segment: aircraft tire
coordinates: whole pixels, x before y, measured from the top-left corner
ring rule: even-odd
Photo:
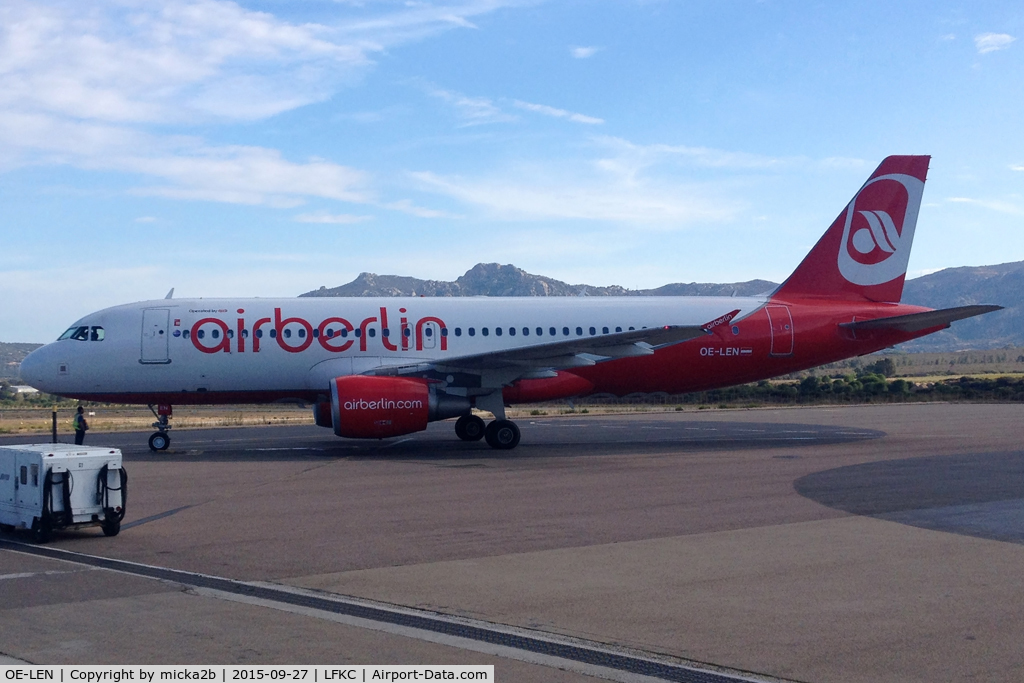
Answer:
[[[156,432],[149,437],[149,447],[153,452],[167,450],[170,444],[170,436],[163,432]]]
[[[484,422],[480,417],[473,415],[463,415],[457,421],[455,427],[455,433],[462,441],[477,441],[485,436],[486,427]]]
[[[495,420],[486,426],[485,437],[488,445],[495,449],[502,450],[508,450],[516,447],[520,440],[520,430],[514,422],[507,420]]]

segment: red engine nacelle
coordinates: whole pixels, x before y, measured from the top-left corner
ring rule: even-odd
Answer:
[[[401,435],[424,430],[430,418],[431,393],[428,384],[422,380],[388,377],[358,376],[344,376],[331,380],[331,422],[336,435],[353,438],[381,438]]]

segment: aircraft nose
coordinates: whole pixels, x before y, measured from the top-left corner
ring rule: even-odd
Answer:
[[[28,354],[25,359],[21,362],[19,373],[21,380],[28,385],[41,390],[45,390],[45,370],[47,366],[46,357],[50,355],[45,346]]]

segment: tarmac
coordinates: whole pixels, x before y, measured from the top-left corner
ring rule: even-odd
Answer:
[[[33,546],[25,533],[0,534],[0,659],[43,664],[494,664],[498,681],[682,680],[841,681],[1024,681],[1024,595],[1020,588],[1024,546],[1024,405],[905,404],[894,405],[540,417],[519,420],[523,441],[511,452],[456,440],[450,422],[432,424],[426,432],[382,441],[348,441],[315,426],[173,431],[170,452],[149,453],[145,434],[88,434],[88,444],[122,448],[130,478],[128,510],[120,536],[106,539],[98,529],[61,532],[47,546]],[[0,444],[38,442],[40,437],[4,437]]]

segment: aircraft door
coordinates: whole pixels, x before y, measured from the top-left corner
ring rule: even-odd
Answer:
[[[771,343],[770,356],[789,356],[793,354],[794,348],[794,333],[792,317],[789,307],[784,305],[769,305],[765,307],[769,319],[771,335]]]
[[[143,314],[141,349],[141,357],[140,362],[146,364],[165,364],[170,363],[168,351],[169,337],[169,319],[170,313],[169,309],[144,309]]]

